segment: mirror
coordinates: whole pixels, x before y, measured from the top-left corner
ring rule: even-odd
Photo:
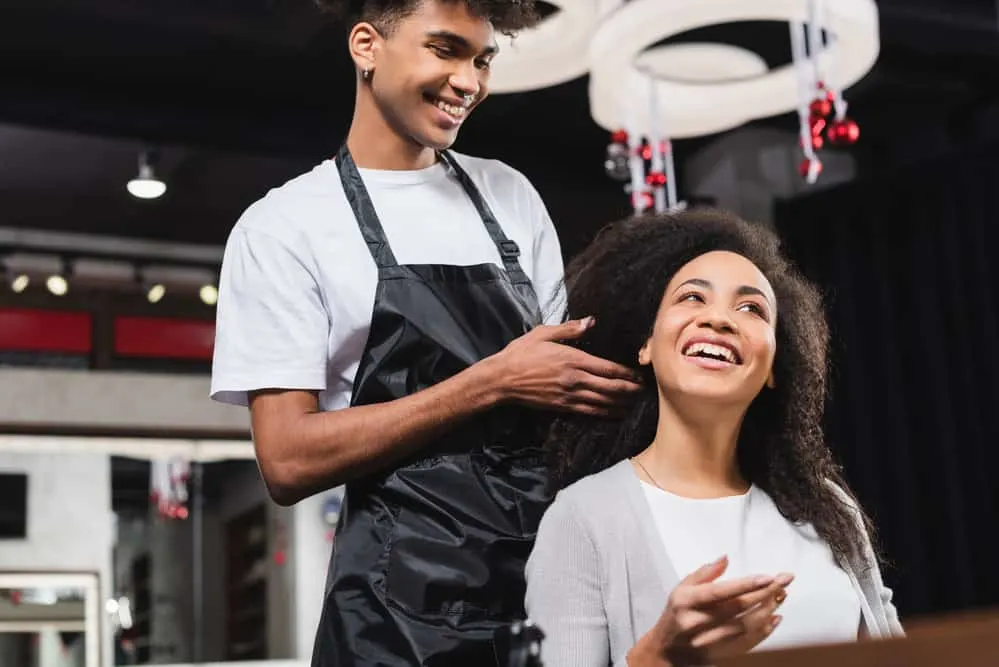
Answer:
[[[99,581],[96,573],[0,573],[0,667],[99,667],[100,642]]]

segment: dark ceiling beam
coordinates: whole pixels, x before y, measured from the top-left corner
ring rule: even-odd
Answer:
[[[235,2],[212,0],[181,0],[171,3],[170,11],[164,11],[163,5],[131,0],[93,0],[82,6],[77,0],[13,0],[5,10],[47,18],[53,17],[70,18],[75,21],[100,22],[106,27],[116,27],[120,30],[164,30],[251,43],[262,47],[301,50],[309,44],[331,24],[310,0],[242,0]]]
[[[990,13],[980,12],[959,11],[959,6],[942,4],[937,8],[928,8],[910,4],[902,5],[881,3],[880,12],[881,38],[883,45],[889,47],[898,45],[936,55],[955,55],[985,57],[993,60],[999,58],[999,23],[994,3]]]

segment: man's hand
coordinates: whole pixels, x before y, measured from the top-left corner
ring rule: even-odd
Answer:
[[[493,366],[497,374],[496,381],[503,401],[512,401],[535,407],[603,416],[624,404],[641,388],[638,376],[629,368],[594,356],[560,342],[579,338],[595,323],[591,317],[553,326],[540,326],[513,341],[503,350],[485,361]]]

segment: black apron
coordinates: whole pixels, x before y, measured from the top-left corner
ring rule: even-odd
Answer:
[[[393,469],[347,485],[330,566],[329,583],[313,655],[313,667],[487,667],[498,664],[502,650],[493,643],[495,631],[524,616],[524,568],[541,517],[549,501],[541,449],[542,419],[537,411],[502,406],[465,421]],[[471,266],[397,264],[356,165],[344,145],[336,158],[345,193],[379,272],[369,337],[355,377],[351,405],[375,404],[407,396],[446,379],[499,350],[540,323],[539,303],[529,279],[519,265],[517,244],[508,239],[472,181],[452,156],[445,152],[440,155],[472,201],[501,256],[505,271],[490,263]]]

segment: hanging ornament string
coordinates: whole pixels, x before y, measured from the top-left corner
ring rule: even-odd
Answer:
[[[800,172],[809,184],[815,183],[821,170],[821,163],[816,155],[813,141],[812,118],[810,106],[815,83],[809,75],[813,70],[810,63],[805,43],[805,26],[802,22],[792,21],[790,25],[790,38],[792,50],[792,57],[795,69],[798,74],[799,90],[798,114],[799,118],[799,131],[801,146],[805,158],[800,167]]]
[[[649,75],[648,80],[649,87],[650,117],[650,134],[648,138],[651,149],[650,162],[650,170],[646,177],[646,182],[652,191],[655,211],[659,213],[663,213],[667,206],[665,188],[670,180],[665,171],[663,155],[664,140],[659,131],[659,119],[661,118],[657,88],[655,80]]]
[[[823,70],[823,30],[825,25],[824,20],[824,0],[809,0],[807,23],[808,30],[807,39],[807,51],[812,67],[816,99],[825,98],[825,74]]]
[[[839,77],[831,76],[830,70],[835,63],[835,36],[826,32],[827,25],[825,0],[810,0],[808,9],[809,13],[809,50],[812,55],[817,99],[822,98],[831,103],[835,113],[834,120],[842,120],[846,116],[847,105],[840,88],[836,83]]]
[[[673,148],[672,140],[666,136],[662,143],[662,150],[664,158],[666,182],[666,189],[668,209],[672,211],[681,209],[684,206],[678,200]]]
[[[633,130],[633,125],[628,127],[629,167],[631,179],[630,188],[630,194],[634,215],[640,215],[652,205],[646,193],[645,180],[645,169],[642,140],[638,133]]]
[[[842,94],[842,87],[839,83],[842,79],[841,72],[837,71],[835,77],[831,76],[833,67],[842,62],[842,52],[831,47],[839,45],[834,34],[826,32],[827,24],[826,5],[825,0],[810,0],[809,6],[810,18],[809,48],[813,53],[813,60],[816,64],[817,96],[812,105],[820,106],[825,125],[825,136],[829,143],[836,146],[853,145],[859,138],[859,126],[855,121],[847,117],[847,104]],[[818,54],[821,47],[824,31],[826,44],[823,53],[824,66],[820,66]]]

